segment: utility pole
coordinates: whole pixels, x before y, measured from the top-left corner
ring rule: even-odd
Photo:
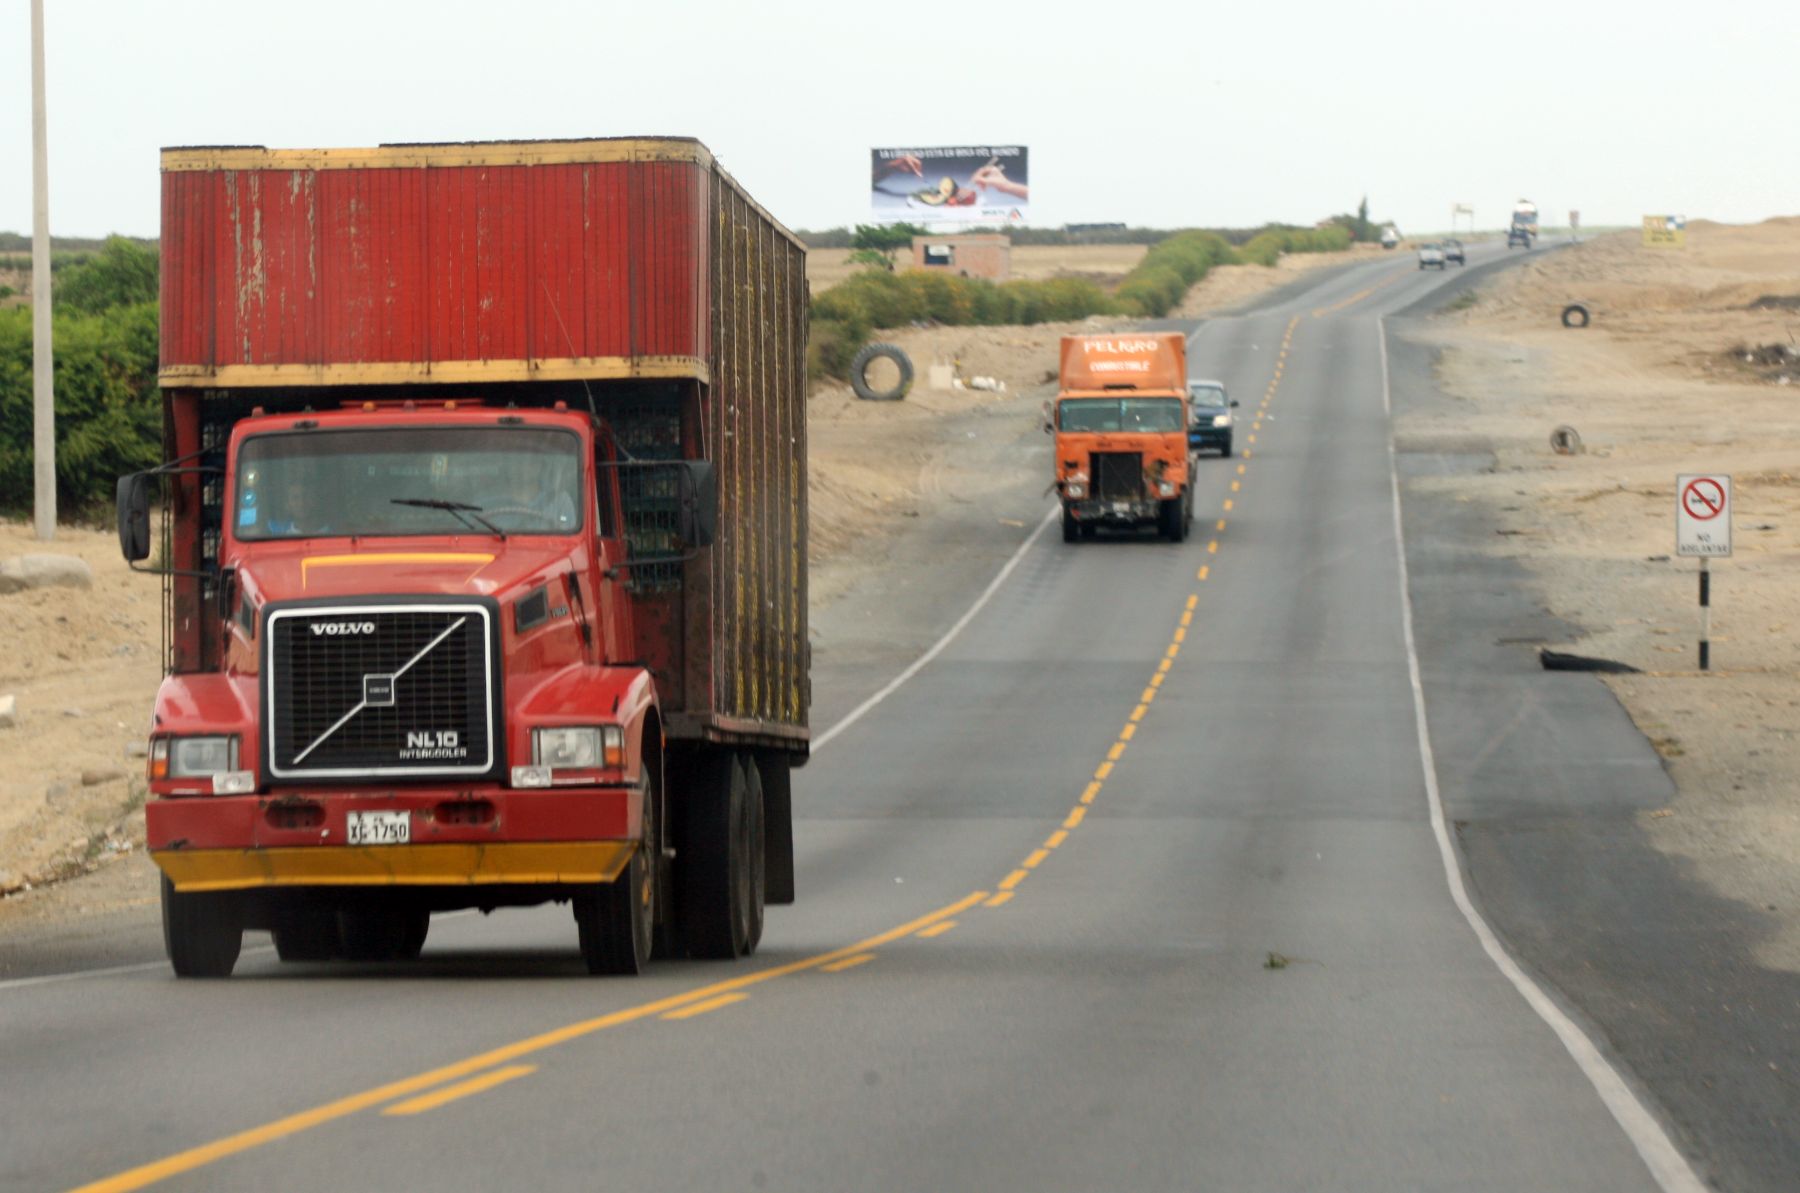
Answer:
[[[34,380],[34,496],[35,534],[40,541],[53,540],[56,526],[56,491],[51,276],[47,164],[47,135],[43,0],[32,0],[31,9],[33,124],[33,204],[34,208],[32,270]]]

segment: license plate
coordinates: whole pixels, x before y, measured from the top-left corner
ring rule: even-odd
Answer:
[[[348,812],[347,832],[349,845],[388,845],[409,843],[411,818],[409,812],[397,811]]]

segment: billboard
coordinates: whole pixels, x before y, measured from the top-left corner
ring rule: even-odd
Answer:
[[[952,223],[1012,223],[1024,221],[1029,211],[1028,150],[1020,146],[881,147],[871,150],[871,206],[875,222],[902,222],[926,225]]]
[[[1643,216],[1642,244],[1646,247],[1685,249],[1685,216],[1677,215],[1651,216]]]

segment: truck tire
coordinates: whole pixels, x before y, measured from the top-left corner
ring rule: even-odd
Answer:
[[[648,777],[643,794],[643,839],[623,872],[617,878],[571,900],[583,960],[589,974],[627,976],[642,973],[654,952],[657,886],[656,859],[660,858],[662,837],[656,818],[662,803],[653,777]]]
[[[1062,512],[1061,520],[1062,540],[1066,543],[1074,543],[1080,541],[1082,528],[1080,524],[1073,516],[1070,510],[1065,507]]]
[[[1173,543],[1180,543],[1186,540],[1188,526],[1183,514],[1183,501],[1180,497],[1159,502],[1158,523],[1160,532]]]
[[[874,401],[890,401],[902,399],[910,387],[914,374],[912,362],[906,353],[896,345],[885,343],[871,343],[864,346],[854,357],[849,370],[850,382],[853,390],[860,399]],[[898,382],[889,389],[878,391],[869,386],[866,375],[869,365],[878,358],[890,359],[897,365],[899,372]]]
[[[677,905],[689,954],[702,959],[729,959],[750,954],[760,936],[764,898],[760,782],[755,789],[757,807],[752,812],[752,790],[745,761],[733,753],[719,752],[686,768],[692,780],[690,790],[682,794],[686,812],[677,870]]]
[[[766,905],[789,905],[795,902],[795,883],[793,847],[791,762],[787,753],[761,753],[757,759],[757,769],[762,781],[765,830],[764,896]]]
[[[340,952],[337,916],[332,908],[310,902],[290,901],[274,909],[271,933],[278,958],[283,963],[329,961]]]
[[[230,975],[241,952],[243,925],[242,908],[237,895],[225,892],[178,892],[166,874],[161,880],[161,905],[165,947],[174,972],[181,977],[226,977]]]
[[[1571,303],[1561,311],[1561,323],[1564,328],[1586,328],[1591,320],[1590,310],[1584,303]]]
[[[1233,454],[1233,440],[1231,436],[1227,435],[1223,442],[1221,449],[1221,458],[1231,458]]]

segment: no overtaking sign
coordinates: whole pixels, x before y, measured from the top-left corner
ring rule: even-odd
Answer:
[[[1677,554],[1681,556],[1722,557],[1731,555],[1731,478],[1727,475],[1680,475],[1677,479]]]

